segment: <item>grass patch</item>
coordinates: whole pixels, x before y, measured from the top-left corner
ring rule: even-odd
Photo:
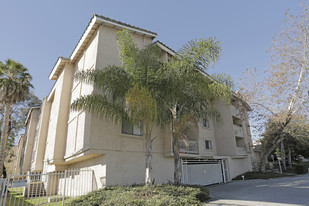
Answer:
[[[247,172],[243,174],[236,176],[238,177],[233,178],[233,180],[242,180],[242,177],[243,175],[245,180],[254,179],[265,179],[276,178],[281,177],[292,176],[294,175],[282,173],[282,174],[276,172],[270,171],[266,171],[268,172]]]
[[[6,202],[5,206],[20,205],[30,206],[31,205],[47,205],[51,206],[62,205],[63,197],[64,196],[45,196],[37,197],[25,198],[23,195],[23,188],[21,187],[19,188],[9,188],[9,192],[7,195]],[[65,204],[67,204],[72,201],[72,198],[66,197],[65,200]],[[48,203],[48,198],[52,198],[50,197],[56,198],[56,201]]]
[[[119,206],[132,205],[140,206],[149,205],[175,206],[182,205],[184,206],[189,205],[202,205],[202,202],[207,200],[209,197],[209,192],[207,188],[200,186],[195,186],[183,185],[177,186],[170,184],[161,184],[163,185],[144,186],[146,185],[128,186],[115,186],[107,187],[103,189],[93,192],[76,199],[72,201],[69,205],[73,206],[81,206],[85,205],[92,206],[100,206],[115,205]]]

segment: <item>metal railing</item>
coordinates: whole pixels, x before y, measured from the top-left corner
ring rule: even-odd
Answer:
[[[0,202],[0,206],[5,205],[5,206],[26,205],[24,206],[33,205],[64,205],[72,201],[73,199],[86,194],[97,189],[96,181],[95,180],[93,170],[87,169],[71,169],[69,170],[52,172],[50,173],[28,173],[24,175],[10,175],[5,179],[0,179],[0,189],[1,193]]]
[[[240,113],[238,109],[233,105],[230,105],[230,109],[231,113],[234,117],[240,118]]]
[[[179,144],[180,152],[183,153],[198,154],[198,142],[196,141],[189,140],[187,144],[187,146],[184,141],[179,141]]]

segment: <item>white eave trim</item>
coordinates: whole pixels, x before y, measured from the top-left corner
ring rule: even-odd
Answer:
[[[155,38],[158,35],[154,34],[144,31],[137,29],[127,26],[121,24],[106,20],[106,19],[101,18],[97,16],[95,16],[95,17],[99,24],[100,23],[107,23],[107,24],[121,28],[124,28],[134,32],[140,33],[140,34],[148,36]]]
[[[19,145],[21,140],[24,136],[24,134],[20,134],[22,135],[19,135],[17,143],[17,145]]]
[[[74,60],[78,52],[81,48],[84,43],[84,42],[89,35],[89,34],[93,29],[93,27],[97,24],[104,24],[120,28],[124,28],[129,30],[130,31],[134,32],[154,38],[158,35],[154,34],[144,31],[127,26],[117,23],[101,18],[98,16],[94,15],[86,30],[85,31],[77,45],[71,55],[70,58],[71,61],[75,61]]]
[[[24,125],[25,126],[26,126],[28,121],[29,121],[30,116],[34,108],[35,109],[40,109],[40,106],[36,106],[38,107],[30,107],[30,108],[27,115]]]
[[[156,42],[156,43],[161,49],[170,54],[173,56],[177,53],[174,52],[170,49],[163,45],[159,42]]]
[[[61,57],[59,57],[49,76],[49,79],[52,80],[57,80],[58,76],[58,73],[60,73],[60,69],[62,69],[62,65],[63,67],[65,63],[70,61],[67,59],[65,59]]]
[[[61,60],[59,57],[58,59],[50,74],[49,77],[50,80],[53,80],[58,67],[59,67]]]
[[[48,96],[47,95],[47,100],[49,103],[54,94],[56,87],[56,82],[53,86],[53,87],[50,92]]]
[[[89,25],[86,30],[82,36],[82,37],[75,48],[70,57],[70,60],[73,60],[75,57],[80,48],[87,37],[92,29],[93,29],[93,27],[97,22],[96,16],[94,16],[89,24]]]

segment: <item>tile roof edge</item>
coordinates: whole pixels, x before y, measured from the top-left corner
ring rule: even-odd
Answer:
[[[83,32],[77,43],[73,49],[69,57],[70,61],[72,58],[72,56],[74,52],[78,46],[87,30],[89,27],[91,23],[96,16],[96,14],[93,14],[91,18]]]
[[[105,20],[108,21],[112,22],[113,23],[119,24],[123,26],[130,27],[130,28],[139,30],[145,32],[149,33],[153,35],[157,36],[157,33],[155,32],[149,31],[151,30],[144,29],[140,27],[139,27],[129,24],[119,21],[118,20],[103,16],[104,15],[94,14],[94,16]]]
[[[120,26],[127,27],[133,29],[138,30],[142,32],[147,33],[154,38],[157,36],[157,33],[151,31],[135,26],[129,24],[113,19],[106,17],[102,15],[97,15],[99,14],[94,13],[86,27],[83,32],[80,38],[75,46],[72,51],[69,57],[70,60],[72,60],[72,57],[74,52],[78,46],[80,42],[81,42],[83,37],[87,31],[93,20],[93,19],[97,18],[102,19],[108,22],[110,22],[114,24],[119,24]]]
[[[158,43],[170,50],[176,54],[178,52],[175,51],[171,48],[162,42],[158,40],[154,41],[156,42],[152,42],[155,43],[153,44]]]

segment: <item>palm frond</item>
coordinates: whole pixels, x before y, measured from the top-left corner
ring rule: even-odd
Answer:
[[[156,123],[158,115],[157,110],[157,104],[155,100],[148,89],[144,87],[140,87],[136,84],[133,88],[129,89],[129,90],[126,94],[126,100],[130,118],[134,121],[142,121],[145,125],[148,123],[152,125]],[[147,122],[146,124],[144,123]]]
[[[20,102],[24,101],[27,95],[30,91],[30,88],[33,88],[33,86],[30,82],[32,79],[31,75],[28,72],[27,68],[26,68],[21,64],[11,59],[7,59],[5,63],[6,64],[0,63],[0,101],[3,101],[9,103],[13,103]]]
[[[136,44],[132,36],[129,31],[124,29],[125,30],[118,31],[117,33],[117,37],[118,45],[120,52],[120,59],[123,67],[130,68],[128,69],[134,68],[133,58],[137,55],[138,51],[138,49]]]
[[[91,113],[96,115],[100,118],[106,118],[117,123],[123,119],[128,119],[128,114],[123,103],[119,103],[119,104],[109,101],[110,100],[106,97],[101,95],[94,94],[90,94],[92,95],[82,96],[71,104],[71,109],[75,111],[80,111],[85,110]]]
[[[139,51],[137,55],[133,58],[133,66],[135,67],[130,69],[130,70],[135,83],[140,85],[141,86],[149,88],[151,91],[153,86],[157,80],[157,71],[162,67],[163,63],[160,58],[161,51],[159,47],[156,45],[149,45]]]
[[[194,67],[196,69],[203,71],[207,70],[209,67],[213,66],[213,64],[217,63],[219,59],[221,56],[221,50],[222,52],[221,46],[219,41],[212,37],[208,38],[207,38],[196,40],[192,40],[190,41],[186,44],[179,50],[177,58],[179,58],[184,62],[188,64],[190,68]]]
[[[232,78],[228,75],[221,73],[215,73],[211,75],[211,78],[215,81],[212,81],[209,88],[213,93],[217,99],[219,99],[223,100],[228,103],[229,103],[232,97],[232,93],[234,86],[234,84]]]
[[[125,70],[124,68],[115,66],[108,66],[100,70],[94,70],[90,72],[81,71],[76,73],[75,78],[80,81],[90,84],[90,83],[94,85],[95,86],[95,90],[99,92],[100,93],[112,96],[113,99],[122,98],[126,95],[125,94],[131,86],[132,82],[131,78]]]

